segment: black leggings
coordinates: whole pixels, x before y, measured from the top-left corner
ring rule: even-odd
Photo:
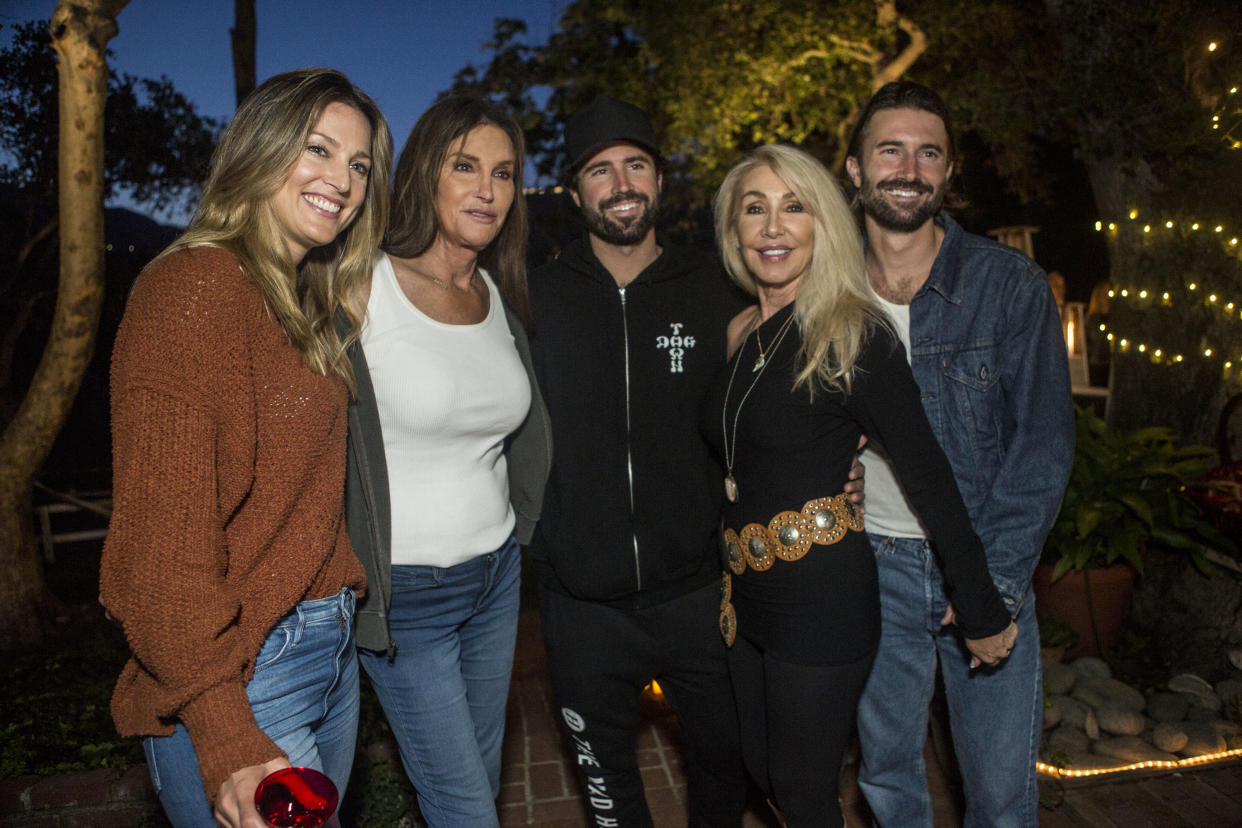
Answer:
[[[853,726],[857,705],[869,673],[874,653],[847,664],[805,665],[781,661],[760,650],[739,633],[728,658],[739,711],[743,756],[747,769],[781,811],[789,828],[840,827],[843,823],[838,798],[838,779],[845,747]]]

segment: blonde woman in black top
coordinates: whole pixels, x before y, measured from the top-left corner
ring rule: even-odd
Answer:
[[[1012,641],[1010,618],[988,574],[982,545],[972,529],[950,468],[926,420],[905,354],[869,294],[858,230],[836,183],[818,160],[790,146],[768,146],[755,151],[729,173],[715,201],[717,239],[728,273],[758,301],[735,317],[729,328],[730,361],[704,425],[724,464],[726,573],[721,618],[739,710],[746,765],[792,827],[842,824],[836,786],[841,756],[878,641],[880,622],[876,566],[861,517],[842,492],[860,433],[879,440],[893,458],[905,489],[935,541],[961,629],[978,661],[992,665],[1004,657]]]

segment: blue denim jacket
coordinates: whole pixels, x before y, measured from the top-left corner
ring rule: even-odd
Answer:
[[[1042,270],[1018,250],[966,232],[943,211],[934,219],[946,232],[929,277],[910,303],[911,363],[928,419],[952,467],[975,530],[983,542],[992,576],[1011,613],[1016,614],[1025,597],[1044,542],[1058,511],[1070,471],[1074,449],[1074,423],[1067,356],[1056,305]]]

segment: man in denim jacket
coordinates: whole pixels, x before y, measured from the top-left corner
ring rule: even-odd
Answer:
[[[967,233],[941,209],[956,162],[948,111],[936,92],[908,81],[883,86],[865,107],[852,136],[846,164],[865,223],[869,282],[906,344],[927,416],[952,466],[975,529],[985,545],[992,577],[1014,617],[1018,634],[1009,658],[993,669],[974,664],[958,633],[934,554],[878,447],[868,466],[867,526],[879,567],[883,625],[881,643],[858,713],[863,752],[860,783],[879,824],[903,828],[933,825],[922,755],[938,656],[950,711],[950,725],[966,791],[966,827],[1037,826],[1035,764],[1042,722],[1039,638],[1029,581],[1059,507],[1073,456],[1073,421],[1067,360],[1055,303],[1042,270],[1019,251]]]

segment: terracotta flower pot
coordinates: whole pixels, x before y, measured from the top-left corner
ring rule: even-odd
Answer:
[[[1100,656],[1096,633],[1100,644],[1106,649],[1114,647],[1119,640],[1127,616],[1137,571],[1127,564],[1089,570],[1091,597],[1095,612],[1096,628],[1093,632],[1087,597],[1086,585],[1083,571],[1070,571],[1054,582],[1051,578],[1054,567],[1041,563],[1036,569],[1033,580],[1037,617],[1042,621],[1056,620],[1069,625],[1079,634],[1079,642],[1065,652],[1067,658],[1089,655]]]

